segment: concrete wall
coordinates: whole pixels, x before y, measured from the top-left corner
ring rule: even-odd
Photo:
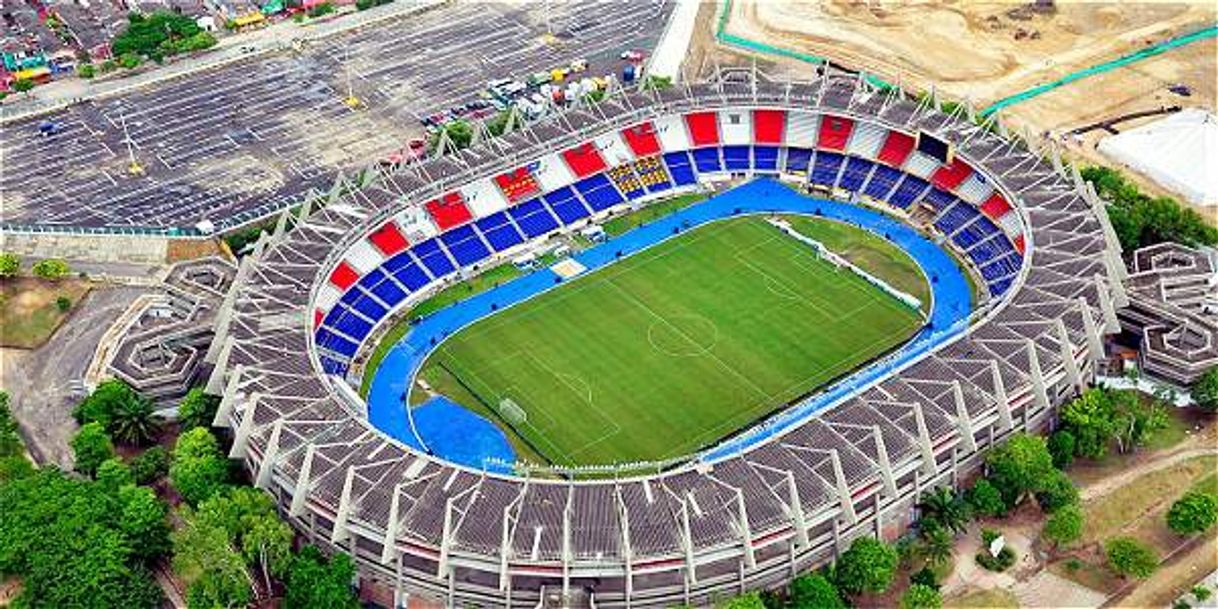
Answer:
[[[83,235],[40,233],[6,233],[0,234],[0,251],[12,252],[28,258],[60,258],[101,262],[120,262],[144,264],[160,264],[166,261],[169,239],[162,236],[110,235]]]

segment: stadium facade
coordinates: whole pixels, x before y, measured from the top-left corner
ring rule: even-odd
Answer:
[[[979,126],[963,107],[949,114],[854,76],[828,75],[809,82],[774,82],[738,74],[715,82],[653,91],[623,91],[598,104],[568,111],[461,152],[335,188],[326,205],[282,223],[242,264],[218,322],[209,390],[223,396],[216,423],[233,430],[232,456],[243,461],[256,484],[273,495],[296,528],[314,543],[354,555],[365,592],[385,606],[420,598],[451,606],[535,607],[551,598],[603,607],[659,607],[682,603],[702,604],[749,589],[779,585],[794,574],[829,560],[858,536],[896,537],[911,521],[918,494],[977,470],[985,451],[1018,431],[1050,427],[1057,405],[1084,389],[1103,354],[1103,336],[1120,331],[1115,308],[1125,305],[1118,245],[1095,193],[1050,150],[1035,150],[994,122]],[[730,176],[771,175],[816,187],[835,197],[884,207],[892,214],[929,227],[972,270],[984,293],[968,329],[926,355],[771,439],[710,460],[697,458],[657,473],[588,480],[501,475],[455,465],[399,443],[367,423],[366,407],[343,381],[391,318],[429,289],[555,231],[576,229],[634,201]],[[917,144],[918,134],[950,143],[955,155],[942,161]]]

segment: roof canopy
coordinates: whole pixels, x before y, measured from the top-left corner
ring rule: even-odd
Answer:
[[[1218,165],[1218,117],[1206,110],[1190,108],[1137,128],[1103,139],[1097,148],[1107,156],[1149,177],[1162,186],[1179,194],[1192,203],[1205,206],[1218,206],[1218,172],[1213,171]]]

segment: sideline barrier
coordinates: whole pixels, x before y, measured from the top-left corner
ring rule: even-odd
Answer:
[[[774,179],[762,178],[720,194],[571,256],[588,269],[585,275],[648,248],[685,231],[718,220],[747,214],[786,213],[813,215],[856,225],[889,240],[908,253],[925,272],[932,290],[931,309],[926,326],[910,340],[887,357],[833,384],[829,389],[775,416],[756,427],[691,459],[715,462],[805,421],[810,416],[888,375],[891,371],[914,362],[965,328],[971,313],[971,293],[963,273],[949,254],[913,229],[875,210],[799,194]],[[467,325],[566,283],[546,267],[437,312],[421,320],[387,354],[374,374],[367,400],[370,423],[401,442],[419,449],[403,400],[424,360],[442,341]],[[437,453],[441,457],[471,467],[510,471],[502,459],[477,459],[472,463],[468,456]],[[484,430],[472,428],[459,431],[475,437]]]

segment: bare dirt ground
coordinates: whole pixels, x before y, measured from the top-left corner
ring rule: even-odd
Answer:
[[[823,57],[850,68],[866,70],[909,88],[925,90],[933,87],[951,99],[970,100],[980,109],[1006,96],[1215,23],[1218,18],[1218,2],[1092,2],[1084,0],[1057,1],[1055,10],[1042,13],[1027,9],[1030,3],[927,0],[864,3],[853,0],[778,2],[763,0],[734,0],[726,29],[728,33]],[[1059,134],[1093,122],[1133,112],[1174,105],[1203,107],[1217,112],[1218,42],[1209,38],[1134,64],[1075,82],[1008,108],[1003,114],[1009,125],[1026,126],[1034,133]],[[1073,143],[1068,152],[1086,161],[1111,163],[1093,150],[1104,131],[1096,131]],[[766,58],[778,74],[808,70],[807,65],[795,60]],[[721,46],[717,58],[696,58],[701,63],[738,64],[742,53]],[[1188,97],[1167,91],[1173,84],[1185,84],[1192,90]],[[1154,194],[1166,194],[1147,179],[1134,176]],[[1123,130],[1145,123],[1146,119],[1118,125]],[[1204,216],[1218,216],[1218,210],[1197,208]],[[708,29],[698,28],[713,38],[713,21]]]

